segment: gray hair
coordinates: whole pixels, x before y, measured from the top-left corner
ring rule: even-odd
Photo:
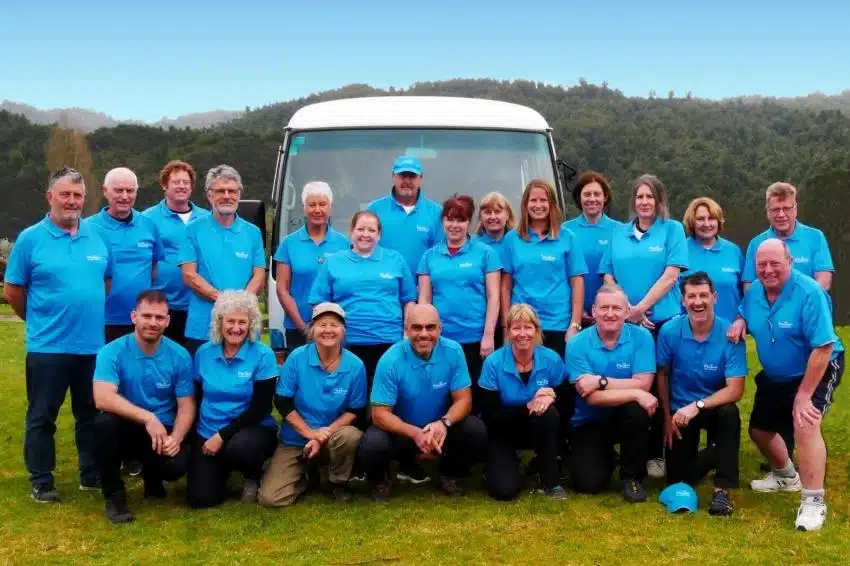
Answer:
[[[597,292],[594,302],[602,295],[621,294],[625,299],[628,305],[628,298],[624,290],[619,285],[612,283],[608,283],[601,286]]]
[[[70,167],[65,166],[50,175],[48,182],[48,191],[52,190],[56,183],[67,178],[72,184],[82,185],[85,192],[85,183],[83,175],[75,169]]]
[[[225,164],[221,164],[212,168],[207,172],[205,182],[205,191],[209,192],[212,188],[214,183],[219,180],[226,180],[235,181],[238,185],[240,191],[243,190],[242,180],[240,175],[235,168]]]
[[[121,180],[130,180],[136,189],[138,187],[138,179],[135,173],[130,169],[126,167],[118,167],[112,169],[107,172],[104,178],[103,184],[105,187],[109,187]]]
[[[314,327],[316,320],[326,316],[331,316],[337,318],[340,322],[342,326],[343,330],[340,344],[340,348],[345,341],[346,329],[347,329],[345,320],[340,319],[339,316],[331,312],[327,312],[320,315],[314,320],[311,321],[307,324],[305,332],[308,341],[313,342],[314,340],[314,334],[315,330]]]
[[[228,290],[220,293],[213,306],[210,325],[210,341],[217,344],[221,343],[223,339],[221,331],[222,322],[225,317],[237,311],[246,312],[249,317],[249,324],[248,341],[256,341],[260,338],[262,316],[256,295],[243,290]]]
[[[302,205],[306,205],[307,199],[311,196],[322,196],[328,199],[329,203],[333,204],[333,194],[330,186],[326,182],[320,181],[313,181],[305,184],[301,195]]]
[[[796,199],[797,193],[797,189],[793,184],[786,182],[773,182],[766,190],[766,202],[775,197],[781,200],[788,198]]]
[[[666,185],[656,176],[649,174],[644,174],[637,178],[634,183],[632,189],[631,207],[633,217],[636,213],[634,205],[640,186],[645,185],[649,187],[656,201],[656,216],[666,221],[669,217],[669,211]]]

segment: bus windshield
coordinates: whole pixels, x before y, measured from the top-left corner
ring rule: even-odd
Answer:
[[[334,196],[332,226],[347,235],[350,217],[374,200],[391,193],[391,165],[398,155],[418,156],[423,166],[424,178],[422,188],[424,195],[440,204],[453,194],[468,194],[477,202],[488,192],[499,191],[517,208],[524,186],[533,178],[544,178],[555,184],[555,172],[547,135],[543,133],[493,130],[437,129],[352,129],[297,132],[291,135],[283,180],[280,209],[280,238],[300,228],[304,222],[301,191],[305,184],[312,181],[324,181],[330,185]]]

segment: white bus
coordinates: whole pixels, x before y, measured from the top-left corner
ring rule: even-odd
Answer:
[[[417,156],[423,164],[424,178],[422,189],[427,197],[440,203],[453,194],[468,194],[477,201],[488,192],[499,191],[509,199],[517,211],[523,187],[533,178],[544,178],[555,184],[560,200],[564,204],[565,182],[574,178],[576,170],[557,160],[550,126],[537,111],[520,105],[492,100],[448,97],[388,96],[345,99],[314,104],[298,109],[286,127],[276,166],[272,198],[275,215],[271,250],[273,254],[282,238],[301,227],[304,219],[300,193],[307,181],[324,181],[331,186],[334,195],[332,225],[346,234],[350,217],[377,198],[389,194],[391,187],[391,164],[398,155]],[[269,326],[272,346],[277,351],[284,349],[283,312],[276,295],[274,276],[276,266],[272,260],[268,285]],[[559,163],[563,167],[564,179],[557,171]]]

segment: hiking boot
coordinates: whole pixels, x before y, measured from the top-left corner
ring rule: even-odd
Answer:
[[[408,482],[414,485],[418,485],[430,481],[430,477],[426,473],[422,467],[415,461],[400,464],[400,465],[397,475],[397,479],[400,481]]]
[[[79,487],[79,491],[100,491],[102,486],[100,479],[96,477],[97,478],[81,480]]]
[[[161,480],[149,480],[144,482],[144,498],[149,499],[164,499],[167,497],[167,493],[163,483]]]
[[[143,465],[141,461],[133,460],[134,461],[125,462],[122,466],[122,471],[132,477],[138,476],[141,474]]]
[[[123,491],[118,491],[108,498],[105,503],[105,515],[108,520],[114,524],[127,523],[134,521],[134,516],[127,504],[126,499],[126,493]]]
[[[259,481],[256,480],[246,479],[243,488],[240,500],[243,503],[255,503],[258,501]]]
[[[709,509],[709,514],[715,516],[729,516],[733,514],[733,508],[729,493],[724,489],[714,491]]]
[[[630,503],[646,502],[647,496],[641,484],[641,482],[635,479],[627,479],[623,481],[623,495],[625,500]]]
[[[344,503],[350,501],[353,496],[349,489],[347,484],[332,484],[331,494],[331,498],[335,501],[340,503]]]
[[[439,480],[441,489],[445,494],[451,497],[459,497],[465,494],[464,490],[459,486],[456,479],[450,477],[444,476],[440,476]]]
[[[567,494],[563,487],[558,485],[548,490],[544,490],[544,494],[549,498],[554,501],[562,501],[567,499]]]
[[[383,480],[385,481],[376,482],[373,486],[371,494],[373,500],[378,501],[386,501],[390,499],[391,495],[391,482],[388,480]]]
[[[50,483],[37,485],[33,485],[31,491],[31,496],[34,501],[41,503],[53,503],[59,501],[59,494],[53,483],[51,481]]]

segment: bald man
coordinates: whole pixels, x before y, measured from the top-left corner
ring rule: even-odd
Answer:
[[[388,500],[391,494],[390,464],[393,459],[403,465],[412,461],[439,459],[440,488],[450,497],[464,494],[456,480],[474,463],[484,459],[487,444],[486,429],[482,421],[471,414],[471,382],[462,348],[457,342],[441,337],[441,325],[437,311],[433,306],[412,304],[408,309],[405,326],[406,337],[388,349],[378,362],[371,395],[372,424],[367,430],[360,445],[361,463],[372,486],[372,497],[377,500]]]
[[[741,306],[741,315],[729,329],[729,338],[734,341],[742,339],[747,329],[753,337],[763,370],[756,376],[756,393],[750,420],[750,437],[770,463],[771,469],[763,479],[751,481],[751,488],[757,492],[803,491],[795,525],[798,530],[809,531],[820,530],[826,518],[824,486],[826,451],[820,425],[832,401],[835,388],[839,385],[844,369],[844,349],[833,328],[831,308],[827,294],[815,280],[793,269],[793,257],[787,245],[779,239],[768,239],[758,246],[755,259],[757,280],[745,293]],[[792,433],[798,448],[800,474],[795,470],[783,437]]]

